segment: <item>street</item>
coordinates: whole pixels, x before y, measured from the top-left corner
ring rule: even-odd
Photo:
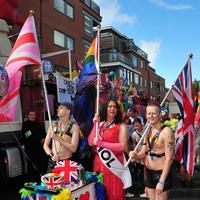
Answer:
[[[174,170],[174,177],[173,175],[174,180],[173,183],[174,185],[170,192],[169,199],[170,200],[183,200],[181,199],[188,200],[199,200],[200,198],[200,172],[195,171],[194,174],[193,178],[194,188],[182,187],[181,188],[179,180],[180,176],[177,170],[178,169]],[[20,200],[20,196],[19,191],[22,187],[23,189],[24,182],[23,178],[14,179],[4,186],[1,186],[1,197],[0,199],[5,200]],[[126,198],[126,200],[145,200],[146,198],[133,197],[131,198]]]

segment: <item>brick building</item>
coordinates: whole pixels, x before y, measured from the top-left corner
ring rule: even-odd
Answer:
[[[101,23],[100,8],[93,0],[37,0],[33,1],[21,0],[17,11],[26,19],[30,10],[35,10],[35,20],[39,44],[42,54],[68,49],[71,53],[72,68],[76,68],[76,62],[82,60],[95,35],[93,28]],[[101,31],[101,70],[109,72],[114,71],[118,77],[123,76],[127,77],[128,83],[129,85],[132,81],[139,91],[141,91],[146,99],[155,98],[159,101],[163,99],[165,85],[165,81],[163,78],[156,74],[155,70],[149,66],[148,55],[134,43],[133,39],[131,39],[120,33],[112,27],[104,27]],[[36,109],[40,115],[41,122],[43,117],[42,111],[44,106],[42,102],[40,70],[33,67],[29,67],[24,70],[23,80],[21,90],[22,90],[21,99],[23,108],[23,113],[27,113],[30,108]],[[69,72],[69,61],[68,54],[67,53],[49,58],[49,59],[53,64],[55,72]],[[20,31],[20,27],[14,25],[9,35],[14,35]],[[10,40],[16,41],[15,36]]]
[[[69,49],[71,53],[71,58],[72,68],[75,68],[77,61],[81,61],[85,56],[86,51],[93,40],[95,32],[94,32],[93,28],[100,24],[101,20],[100,11],[99,7],[93,0],[33,0],[35,1],[20,0],[18,11],[22,17],[27,18],[30,10],[34,10],[35,14],[34,15],[39,44],[40,46],[41,54],[42,54]],[[41,122],[43,119],[43,110],[44,106],[41,88],[41,83],[40,70],[34,66],[25,67],[21,89],[21,99],[23,110],[23,115],[25,115],[29,109],[35,109]],[[68,54],[67,53],[49,58],[54,67],[54,72],[69,72],[69,61]],[[10,31],[10,35],[15,35],[20,31],[21,27],[14,25]],[[13,42],[16,40],[16,37],[10,37]]]
[[[120,33],[112,27],[103,27],[101,30],[101,70],[106,73],[108,73],[112,71],[116,74],[117,78],[124,76],[127,79],[128,85],[132,82],[139,92],[142,92],[145,103],[149,100],[153,99],[160,103],[164,97],[165,93],[165,79],[158,75],[157,76],[155,69],[149,66],[148,56],[145,52],[136,45],[133,40]]]

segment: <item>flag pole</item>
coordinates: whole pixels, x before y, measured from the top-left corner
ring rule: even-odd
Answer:
[[[133,150],[136,154],[136,150],[137,151],[145,136],[147,132],[150,127],[150,125],[148,122],[147,124],[144,128],[142,136],[136,146],[134,150]],[[174,83],[173,83],[165,96],[160,104],[160,106],[161,108],[169,95],[173,87]],[[130,157],[126,163],[125,162],[125,166],[126,168],[129,164],[131,160],[131,159]],[[192,59],[193,55],[192,52],[190,55],[189,53],[189,58],[186,63],[191,59]]]
[[[96,85],[97,90],[96,105],[96,114],[99,115],[99,107],[100,91],[100,25],[98,25],[97,28],[97,36],[96,40],[98,41],[96,41],[97,47],[97,52],[94,53],[98,54],[94,56],[97,56],[97,63],[94,64],[96,64],[97,72],[97,87]],[[96,138],[98,135],[98,126],[99,122],[96,122]]]
[[[48,116],[49,120],[50,130],[53,131],[52,124],[52,122],[50,112],[49,104],[47,94],[46,84],[45,83],[43,69],[43,62],[45,61],[42,61],[41,72],[42,83],[44,94],[46,104]]]
[[[43,60],[42,62],[40,70],[41,68],[40,72],[41,71],[42,84],[44,92],[45,98],[47,109],[48,115],[50,126],[50,130],[53,131],[51,118],[49,106],[47,95],[47,92],[44,78],[43,67]],[[34,10],[30,10],[29,13],[30,16],[34,16],[35,13]]]

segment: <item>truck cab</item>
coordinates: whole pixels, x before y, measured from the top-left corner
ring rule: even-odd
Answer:
[[[19,99],[17,103],[17,110],[15,118],[15,120],[11,122],[0,122],[0,183],[5,183],[8,179],[17,177],[22,175],[26,173],[27,171],[27,163],[23,152],[23,148],[24,148],[20,141],[21,140],[22,118],[22,113],[20,99]],[[5,66],[6,61],[11,50],[12,49],[11,44],[8,38],[7,33],[9,32],[9,28],[5,20],[0,19],[0,61],[1,65]]]

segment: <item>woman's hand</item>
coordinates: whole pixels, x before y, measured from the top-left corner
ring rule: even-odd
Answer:
[[[96,112],[95,116],[94,114],[93,123],[100,122],[100,118],[98,114]]]
[[[133,151],[130,151],[129,154],[130,159],[131,157],[131,161],[135,161],[137,158],[137,153]]]
[[[93,144],[96,146],[97,145],[98,137],[95,137],[93,141]]]

